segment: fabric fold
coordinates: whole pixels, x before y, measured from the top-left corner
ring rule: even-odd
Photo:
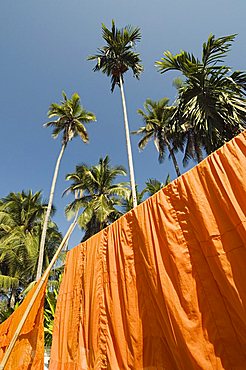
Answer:
[[[65,272],[57,304],[50,370],[121,369],[176,370],[209,369],[245,369],[246,353],[246,199],[246,132],[244,132],[180,177],[99,233],[73,249],[68,253]]]
[[[43,285],[29,313],[15,344],[5,367],[5,370],[25,370],[29,369],[42,370],[44,369],[44,331],[43,322],[44,300],[47,280]],[[27,295],[20,306],[11,314],[11,316],[0,325],[0,363],[14,335],[19,323],[23,316],[35,292],[38,285],[38,281]]]

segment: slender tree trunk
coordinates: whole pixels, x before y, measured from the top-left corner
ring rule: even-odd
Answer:
[[[201,150],[197,145],[198,144],[194,143],[194,147],[197,159],[197,162],[200,163],[203,159],[202,151]]]
[[[193,131],[191,131],[191,135],[190,136],[192,143],[195,156],[195,158],[199,164],[203,159],[203,155],[201,147],[199,134],[197,134],[193,128]]]
[[[14,309],[16,300],[16,288],[12,288],[11,295],[9,303],[10,308]]]
[[[178,177],[181,176],[180,170],[178,164],[176,157],[174,153],[174,151],[170,144],[168,140],[165,140],[167,146],[171,157],[175,168],[176,173]]]
[[[60,164],[66,145],[67,144],[63,143],[61,150],[57,159],[51,187],[48,206],[47,209],[43,226],[40,244],[39,251],[38,267],[37,268],[36,280],[37,280],[41,277],[43,264],[44,251],[46,235],[47,231],[48,223],[51,211],[53,200],[55,187],[57,179]]]
[[[135,180],[133,162],[130,137],[129,131],[129,127],[127,114],[125,96],[124,94],[123,83],[121,75],[120,76],[120,88],[122,100],[123,113],[124,117],[124,122],[126,138],[127,150],[129,167],[130,177],[131,188],[133,201],[133,207],[135,208],[137,205],[137,200],[136,191]]]

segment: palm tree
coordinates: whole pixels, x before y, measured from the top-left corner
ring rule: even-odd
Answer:
[[[144,192],[148,194],[150,196],[154,195],[157,192],[170,183],[170,178],[169,173],[168,176],[166,178],[165,183],[162,183],[158,180],[154,178],[147,179],[149,180],[145,182],[146,186],[144,190]]]
[[[97,63],[93,70],[96,71],[101,71],[111,78],[111,91],[113,92],[116,84],[120,87],[122,102],[126,139],[131,186],[133,197],[133,202],[135,208],[137,204],[135,186],[135,181],[133,163],[129,129],[125,97],[123,85],[124,83],[124,75],[130,68],[135,76],[138,80],[143,68],[140,63],[141,61],[138,54],[132,50],[138,41],[140,41],[141,37],[140,29],[127,26],[122,29],[116,28],[113,20],[111,30],[107,28],[103,23],[102,28],[102,36],[107,45],[99,49],[98,48],[99,53],[88,57],[88,60],[96,60]]]
[[[85,232],[83,241],[102,229],[117,219],[122,214],[116,207],[120,206],[123,198],[128,196],[130,191],[126,182],[115,183],[115,179],[120,175],[126,176],[126,172],[123,166],[119,166],[111,167],[108,155],[104,158],[100,158],[97,165],[90,167],[85,164],[77,166],[75,173],[68,174],[65,179],[72,181],[72,184],[66,189],[64,193],[72,192],[73,193],[79,192],[80,196],[67,206],[66,211],[67,216],[70,217],[76,211],[81,208],[83,208],[83,212],[78,219],[78,223]]]
[[[140,149],[144,149],[149,140],[153,138],[156,147],[159,154],[159,162],[163,161],[165,157],[166,149],[168,149],[169,153],[174,165],[174,167],[178,177],[181,175],[175,153],[179,144],[177,138],[178,138],[177,133],[173,130],[173,126],[172,117],[175,111],[175,106],[168,106],[169,100],[168,98],[164,98],[159,101],[154,101],[148,98],[144,104],[144,110],[139,109],[138,112],[142,117],[145,124],[146,125],[141,127],[137,130],[132,133],[142,135],[142,139],[139,141],[138,145]]]
[[[176,108],[175,112],[172,118],[173,120],[173,125],[175,133],[175,140],[179,143],[177,145],[184,154],[183,161],[183,166],[186,167],[191,159],[199,163],[203,160],[203,149],[204,145],[202,143],[204,142],[205,138],[202,137],[201,133],[198,133],[193,130],[191,123],[187,120],[183,123],[180,116],[178,108]],[[185,83],[182,78],[176,77],[173,81],[173,85],[178,91],[178,93],[181,92],[185,85]],[[175,104],[176,107],[179,106],[179,98],[177,98]]]
[[[25,192],[23,191],[20,193],[11,193],[0,201],[0,289],[10,292],[10,306],[13,308],[18,292],[27,287],[30,282],[34,280],[37,267],[38,252],[41,235],[44,215],[48,206],[41,200],[41,192],[32,193],[32,191]],[[61,239],[61,235],[58,231],[57,225],[50,221],[48,225],[47,236],[47,241],[45,251],[45,265],[47,265]],[[54,212],[54,208],[52,208],[52,215]]]
[[[71,141],[74,137],[79,136],[85,144],[89,139],[84,123],[88,123],[97,119],[94,114],[85,110],[80,103],[80,96],[75,92],[69,100],[64,91],[63,93],[63,99],[60,104],[52,103],[49,108],[48,115],[49,118],[58,117],[57,119],[49,122],[44,125],[46,127],[54,127],[52,136],[55,138],[62,132],[62,146],[56,164],[52,182],[47,210],[45,217],[41,239],[40,246],[38,266],[36,280],[40,278],[42,272],[44,249],[47,227],[54,196],[54,192],[61,160],[66,147],[69,141]]]
[[[238,71],[232,73],[229,67],[223,64],[223,59],[230,49],[231,43],[235,40],[235,35],[231,35],[215,39],[215,35],[210,35],[207,42],[203,44],[203,48],[201,61],[192,54],[182,50],[178,55],[174,55],[169,51],[164,52],[164,56],[160,61],[156,62],[156,66],[161,73],[165,73],[170,70],[176,70],[182,73],[185,78],[184,84],[179,88],[178,106],[176,117],[178,122],[185,125],[188,130],[192,130],[197,140],[198,138],[208,154],[215,150],[246,127],[246,102],[245,98],[246,82],[246,73]]]
[[[151,196],[168,184],[170,183],[170,178],[169,173],[166,178],[165,183],[162,183],[156,179],[149,179],[145,182],[146,186],[142,191],[138,191],[137,187],[136,186],[137,204],[143,203],[144,199],[146,193],[149,196]],[[122,205],[123,213],[129,212],[133,207],[133,203],[132,194],[131,191],[128,196],[123,199]]]
[[[184,153],[183,162],[183,166],[186,167],[192,158],[195,162],[200,163],[203,159],[203,150],[206,139],[202,133],[200,133],[200,134],[193,129],[191,125],[188,124],[179,126],[179,122],[177,120],[175,127],[179,127],[179,146]]]
[[[130,211],[134,208],[133,201],[133,199],[132,192],[129,192],[128,196],[125,197],[122,201],[122,207],[123,213],[126,213]],[[144,198],[145,190],[139,191],[137,185],[135,190],[136,194],[137,204],[138,205],[143,202]]]

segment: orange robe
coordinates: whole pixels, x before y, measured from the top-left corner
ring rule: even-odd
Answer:
[[[189,171],[105,229],[69,252],[67,257],[65,273],[59,295],[55,320],[50,370],[119,369],[177,370],[211,369],[246,370],[246,132],[244,132]]]
[[[43,318],[44,302],[46,283],[44,283],[25,322],[23,327],[8,360],[4,370],[44,370],[44,335]],[[38,282],[30,291],[16,311],[14,311],[10,317],[0,325],[0,362],[1,362],[8,346],[27,307],[37,287]]]

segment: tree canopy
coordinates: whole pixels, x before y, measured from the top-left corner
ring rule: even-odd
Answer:
[[[168,51],[164,52],[164,56],[161,60],[156,62],[157,69],[163,74],[171,70],[179,71],[185,79],[178,91],[176,122],[177,125],[183,125],[184,130],[192,130],[205,149],[208,154],[215,150],[225,142],[232,138],[246,127],[246,102],[245,97],[246,77],[246,73],[241,71],[231,72],[230,67],[224,64],[224,59],[227,54],[236,35],[231,35],[218,38],[211,34],[207,41],[203,45],[202,55],[200,60],[191,53],[183,51],[175,55]]]
[[[88,57],[88,60],[96,60],[96,64],[93,70],[96,71],[101,71],[111,78],[111,91],[113,92],[116,85],[120,85],[120,77],[124,83],[123,75],[130,69],[133,71],[133,76],[138,79],[143,69],[143,68],[139,54],[133,51],[134,45],[141,40],[141,35],[139,27],[133,27],[129,25],[119,30],[115,25],[114,19],[112,22],[111,30],[102,23],[102,36],[106,44],[106,45],[98,49],[98,53]]]
[[[84,240],[114,221],[122,214],[117,208],[121,203],[121,199],[127,196],[130,192],[128,183],[124,182],[114,182],[118,176],[126,176],[126,171],[123,166],[111,166],[108,155],[104,158],[100,158],[98,164],[91,167],[85,164],[77,166],[75,172],[67,175],[65,179],[72,181],[72,183],[65,191],[65,193],[70,192],[78,194],[78,198],[68,205],[66,209],[66,213],[68,216],[72,214],[77,210],[82,208],[83,210],[82,214],[78,217],[78,222],[80,226],[85,232]]]

